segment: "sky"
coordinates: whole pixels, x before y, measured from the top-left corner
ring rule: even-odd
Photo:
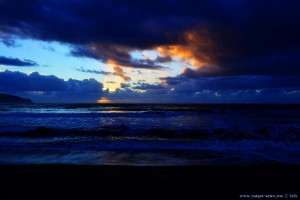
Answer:
[[[207,0],[196,1],[190,0],[163,0],[157,1],[125,0],[0,0],[0,93],[7,93],[29,98],[38,103],[243,103],[300,103],[300,15],[299,10],[300,2],[295,0],[217,0],[213,1]]]

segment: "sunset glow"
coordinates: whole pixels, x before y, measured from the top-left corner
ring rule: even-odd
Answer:
[[[205,48],[206,49],[212,48],[212,41],[208,39],[205,40],[205,39],[201,37],[200,33],[194,32],[188,32],[183,35],[185,40],[185,44],[183,45],[178,45],[160,46],[156,48],[157,52],[161,55],[166,56],[170,56],[177,59],[184,64],[193,66],[195,68],[199,68],[204,65],[208,65],[208,64],[212,63],[212,59],[209,54],[205,52]]]
[[[294,182],[300,178],[300,52],[300,0],[161,0],[157,1],[129,0],[0,0],[0,168],[1,185],[0,199],[33,199],[34,195],[40,199],[164,199],[228,199],[277,196],[297,198]]]
[[[198,1],[190,4],[184,1],[161,1],[159,8],[148,2],[141,3],[116,1],[77,1],[70,7],[66,1],[35,1],[27,3],[22,1],[22,10],[14,11],[14,0],[9,1],[4,0],[0,2],[2,9],[0,20],[0,92],[9,92],[31,98],[37,102],[100,102],[109,100],[115,102],[182,102],[192,103],[233,102],[274,102],[298,102],[300,92],[299,83],[299,57],[297,53],[298,30],[292,21],[299,11],[293,11],[294,6],[279,17],[275,7],[266,14],[260,4],[256,3],[227,3],[221,0],[214,3]],[[41,12],[40,8],[53,12],[53,20],[48,19],[48,12]],[[6,80],[23,80],[11,83]],[[282,7],[289,5],[281,2]],[[116,8],[109,12],[107,8]],[[256,13],[255,17],[250,13]]]
[[[112,101],[104,97],[100,99],[96,102],[98,103],[103,104],[109,103],[112,103]]]

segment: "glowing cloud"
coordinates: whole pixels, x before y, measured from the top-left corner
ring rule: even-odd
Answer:
[[[109,60],[108,61],[106,64],[112,67],[113,67],[114,72],[117,76],[121,77],[124,81],[130,81],[131,79],[130,77],[125,75],[125,73],[121,67],[117,66],[117,63],[115,61]]]
[[[173,58],[177,58],[179,61],[183,62],[188,65],[192,65],[193,67],[197,69],[207,65],[211,65],[213,63],[211,54],[210,53],[212,45],[212,41],[207,37],[205,37],[205,32],[201,32],[191,31],[193,32],[188,32],[184,34],[184,42],[181,44],[171,45],[159,46],[155,49],[159,54],[166,57],[169,56]]]

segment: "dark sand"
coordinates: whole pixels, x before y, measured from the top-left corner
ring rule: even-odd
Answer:
[[[106,199],[219,199],[241,199],[238,194],[298,194],[298,199],[300,195],[300,166],[294,165],[266,165],[244,166],[195,166],[173,167],[140,167],[118,166],[87,166],[65,165],[0,165],[0,172],[1,181],[0,190],[0,199],[4,200],[13,199]]]

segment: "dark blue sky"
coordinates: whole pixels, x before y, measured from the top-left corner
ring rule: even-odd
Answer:
[[[50,0],[0,0],[0,92],[12,93],[31,98],[38,102],[96,102],[100,99],[113,102],[216,103],[300,103],[300,16],[299,12],[300,2],[295,0],[218,0],[214,1],[170,0],[153,1],[83,0],[64,1]]]

